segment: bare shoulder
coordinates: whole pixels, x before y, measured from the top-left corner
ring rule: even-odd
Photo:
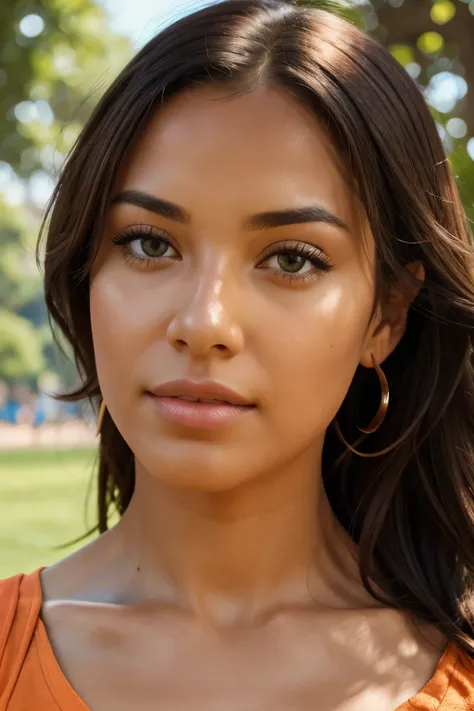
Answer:
[[[436,628],[423,623],[415,623],[406,614],[387,608],[374,608],[357,610],[331,610],[314,612],[308,611],[281,616],[278,622],[279,632],[292,647],[295,668],[308,666],[308,659],[322,660],[318,672],[328,679],[333,678],[335,683],[342,668],[347,680],[352,678],[355,684],[362,679],[375,686],[386,685],[395,688],[406,689],[405,699],[422,688],[432,676],[447,646],[447,640]]]
[[[41,583],[43,595],[43,609],[53,607],[55,603],[69,601],[90,600],[95,588],[100,588],[100,581],[103,576],[105,570],[109,579],[115,562],[120,556],[119,552],[115,550],[114,539],[107,533],[101,535],[78,550],[54,564],[41,571]]]

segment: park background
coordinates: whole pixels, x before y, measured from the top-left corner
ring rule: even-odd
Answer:
[[[67,554],[80,544],[66,545],[94,526],[95,506],[94,473],[95,461],[94,414],[86,404],[59,405],[51,394],[71,387],[77,377],[72,364],[54,345],[43,298],[41,276],[34,253],[42,213],[67,154],[99,96],[137,49],[167,24],[198,7],[213,3],[200,0],[2,0],[0,7],[0,578],[20,571],[28,572]],[[382,42],[420,85],[433,113],[470,219],[474,220],[474,0],[340,0],[352,19]]]

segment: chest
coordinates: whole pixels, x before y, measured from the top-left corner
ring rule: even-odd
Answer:
[[[303,629],[293,624],[276,625],[265,629],[217,631],[173,617],[161,616],[158,620],[133,619],[122,621],[119,626],[106,617],[80,622],[80,615],[75,625],[70,619],[67,625],[53,625],[50,629],[50,639],[62,671],[72,686],[92,711],[157,711],[195,711],[200,708],[212,711],[392,711],[417,693],[430,678],[440,653],[428,655],[422,651],[407,657],[370,648],[373,642],[359,629],[360,638],[351,631],[344,635],[337,626]]]

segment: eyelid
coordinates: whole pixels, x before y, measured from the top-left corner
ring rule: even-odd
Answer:
[[[177,248],[171,235],[167,231],[152,225],[146,224],[134,224],[120,230],[112,239],[112,242],[117,245],[125,245],[137,239],[149,237],[155,237],[169,242],[171,246]]]
[[[149,224],[134,224],[123,229],[114,236],[111,241],[116,246],[121,247],[121,257],[126,263],[135,264],[142,268],[162,266],[164,262],[172,260],[181,259],[180,249],[175,243],[170,234],[166,231]],[[175,254],[175,256],[169,256],[161,255],[151,256],[144,254],[137,254],[131,245],[135,242],[138,243],[143,240],[153,240],[153,239],[166,246],[166,250],[171,249]]]
[[[317,246],[311,243],[298,240],[285,240],[273,244],[263,250],[258,257],[259,263],[266,261],[269,257],[282,252],[295,252],[310,259],[311,257],[318,258],[322,261],[332,266],[331,260],[324,250]]]

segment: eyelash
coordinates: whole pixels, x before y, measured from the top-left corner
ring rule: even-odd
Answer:
[[[314,270],[302,273],[290,273],[282,271],[277,271],[278,278],[291,282],[296,281],[306,281],[333,269],[333,266],[325,253],[317,247],[308,243],[289,240],[271,245],[260,258],[256,268],[265,269],[262,265],[275,255],[283,254],[296,255],[303,258],[312,264]],[[124,230],[111,240],[115,245],[128,247],[122,254],[122,258],[128,263],[137,263],[145,269],[162,259],[173,259],[170,257],[144,257],[138,256],[131,251],[130,243],[141,239],[154,238],[176,250],[167,233],[149,225],[134,225]]]
[[[291,274],[287,272],[278,272],[278,277],[290,281],[305,281],[321,275],[322,273],[331,271],[333,266],[326,254],[319,248],[310,244],[293,240],[277,243],[268,248],[262,257],[258,265],[259,268],[264,268],[261,265],[275,255],[284,254],[296,255],[302,257],[313,265],[314,269],[308,272]]]
[[[164,257],[142,257],[135,254],[131,251],[130,243],[142,239],[155,239],[166,244],[173,249],[176,249],[169,238],[167,233],[149,225],[133,225],[120,233],[111,240],[116,246],[124,246],[128,248],[122,252],[122,257],[125,262],[133,264],[137,264],[146,269],[148,267],[156,263],[160,259]]]

